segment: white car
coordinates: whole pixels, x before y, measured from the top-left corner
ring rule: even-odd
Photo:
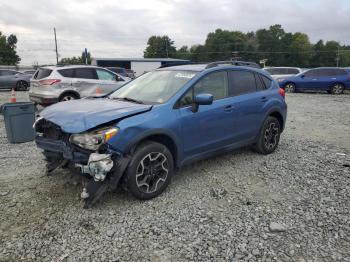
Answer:
[[[291,76],[294,76],[304,71],[300,68],[294,67],[265,67],[267,68],[263,68],[263,70],[267,71],[275,80],[284,79]]]
[[[132,79],[122,76],[104,68],[93,66],[75,65],[73,66],[50,66],[39,68],[30,81],[30,87],[29,96],[30,100],[38,104],[46,106],[58,102],[79,99],[83,97],[98,95],[101,96],[116,90]]]

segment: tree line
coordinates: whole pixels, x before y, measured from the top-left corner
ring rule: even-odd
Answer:
[[[183,46],[177,49],[173,40],[166,36],[152,36],[148,39],[147,46],[144,52],[144,58],[163,58],[167,57],[183,59],[187,59],[196,62],[208,62],[222,60],[232,60],[230,59],[253,61],[259,63],[265,59],[267,65],[276,66],[318,67],[329,66],[350,66],[350,45],[342,45],[336,41],[329,41],[325,42],[321,40],[314,44],[311,43],[307,34],[299,32],[293,33],[285,31],[281,25],[273,25],[266,29],[260,29],[254,32],[245,33],[240,31],[233,31],[218,29],[208,34],[204,44],[199,44],[190,46]]]

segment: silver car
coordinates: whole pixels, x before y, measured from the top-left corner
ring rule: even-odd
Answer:
[[[27,91],[29,87],[30,79],[32,75],[32,74],[23,73],[15,70],[0,69],[0,89],[11,89],[13,88],[18,91]]]
[[[302,70],[301,68],[293,67],[267,67],[262,69],[266,71],[276,80],[296,75],[302,72]]]
[[[124,77],[101,67],[91,66],[80,66],[51,66],[39,68],[30,81],[30,87],[29,96],[31,101],[46,106],[58,102],[72,100],[90,96],[101,96],[117,89],[130,80],[130,78]]]

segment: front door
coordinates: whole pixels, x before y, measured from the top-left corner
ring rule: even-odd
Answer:
[[[232,136],[234,128],[233,120],[234,116],[231,100],[228,96],[228,76],[226,71],[215,72],[210,73],[199,80],[186,94],[180,101],[179,106],[181,133],[181,137],[183,145],[184,153],[185,158],[198,156],[217,149],[232,143]],[[193,97],[198,94],[202,94],[203,93],[211,94],[215,97],[212,105],[203,105],[199,106],[198,111],[194,112],[191,110],[192,106]]]

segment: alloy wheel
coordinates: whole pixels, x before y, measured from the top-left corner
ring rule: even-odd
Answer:
[[[287,84],[285,87],[285,91],[289,93],[294,93],[295,91],[295,85],[291,83]]]
[[[66,101],[75,100],[76,98],[75,97],[70,95],[67,95],[63,97],[61,101]]]
[[[265,131],[264,138],[265,147],[269,150],[270,150],[276,146],[278,142],[279,131],[279,127],[274,123],[273,122],[269,124]]]
[[[158,152],[153,152],[146,155],[140,162],[137,169],[136,174],[136,182],[138,189],[144,193],[150,194],[160,189],[165,182],[169,172],[168,167],[168,160],[166,156],[162,153]]]
[[[27,82],[23,81],[19,81],[21,82],[18,82],[17,86],[17,90],[22,91],[27,91],[29,86]]]
[[[335,84],[332,88],[332,93],[335,94],[341,94],[343,91],[343,86],[339,84]]]

